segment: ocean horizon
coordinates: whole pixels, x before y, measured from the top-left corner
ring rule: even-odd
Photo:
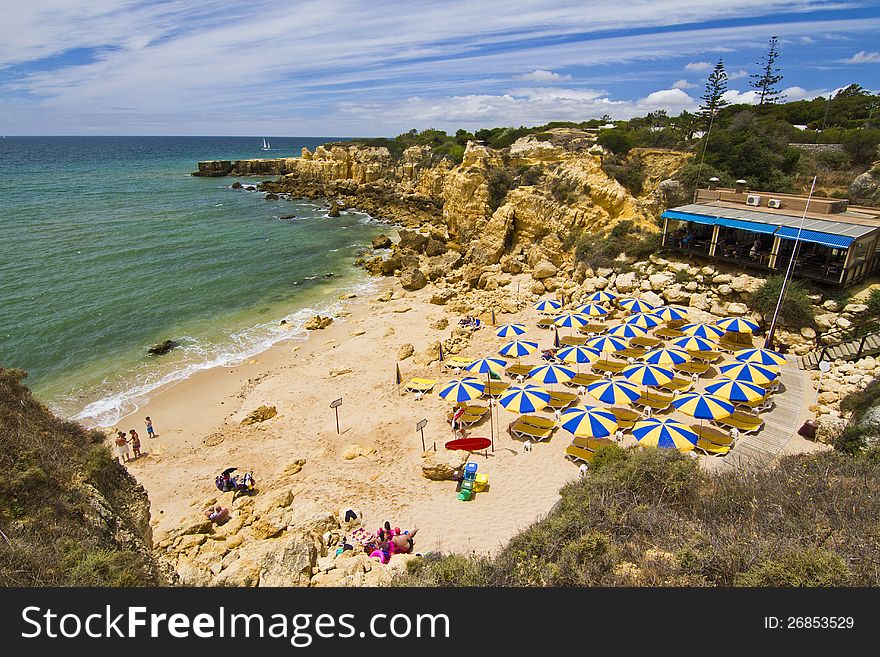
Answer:
[[[316,313],[333,314],[343,293],[364,293],[374,284],[352,262],[384,226],[364,213],[348,210],[332,220],[323,199],[266,201],[263,193],[230,187],[237,180],[251,186],[263,178],[201,178],[191,176],[199,160],[299,156],[301,150],[340,138],[266,137],[272,150],[262,150],[262,137],[93,137],[85,136],[19,137],[0,138],[0,172],[6,181],[0,193],[0,309],[0,365],[28,370],[28,384],[55,412],[88,424],[107,426],[134,410],[157,388],[207,368],[238,363],[285,339],[305,339],[304,323]],[[148,356],[147,348],[169,338],[180,345],[166,356]]]

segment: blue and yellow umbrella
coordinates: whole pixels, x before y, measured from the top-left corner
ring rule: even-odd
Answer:
[[[752,348],[738,351],[733,354],[736,360],[746,362],[767,366],[775,366],[780,367],[786,363],[785,357],[777,352],[771,350],[760,348]]]
[[[716,340],[725,334],[725,330],[713,324],[701,323],[692,323],[680,327],[681,331],[688,335],[712,340]]]
[[[485,389],[485,385],[475,378],[467,377],[460,380],[457,379],[449,381],[443,389],[439,393],[440,397],[444,399],[449,399],[455,402],[465,402],[479,398],[483,393]]]
[[[654,309],[654,305],[640,299],[634,298],[619,299],[618,304],[620,307],[633,313],[643,313],[651,311]]]
[[[567,363],[591,363],[601,358],[601,351],[582,346],[570,346],[560,349],[556,354],[557,358]]]
[[[662,321],[659,317],[651,313],[637,313],[630,316],[625,319],[625,323],[631,325],[646,329],[654,328],[660,325]]]
[[[687,318],[687,309],[680,306],[662,306],[651,311],[651,314],[655,315],[666,322],[682,320]]]
[[[631,323],[624,323],[612,327],[605,332],[605,334],[620,338],[629,339],[636,337],[641,337],[647,334],[647,329]]]
[[[764,388],[746,381],[725,378],[712,383],[706,386],[705,390],[710,394],[734,402],[754,402],[762,399],[766,396],[767,392]]]
[[[684,393],[674,398],[671,403],[675,408],[684,413],[701,420],[713,420],[727,417],[733,414],[735,409],[732,403],[720,397],[704,393]]]
[[[623,404],[635,401],[641,397],[641,393],[636,385],[620,379],[610,379],[596,382],[587,386],[587,392],[593,397],[598,400],[608,404]]]
[[[503,346],[499,351],[500,355],[511,357],[518,358],[535,352],[538,348],[538,343],[533,341],[527,341],[515,340]]]
[[[601,352],[616,352],[627,348],[629,341],[613,336],[604,335],[591,338],[587,341],[586,346],[600,351]]]
[[[554,325],[561,327],[567,327],[571,328],[584,326],[590,323],[589,317],[579,313],[570,312],[558,316],[554,318]]]
[[[684,350],[678,349],[659,348],[646,352],[641,358],[644,362],[656,365],[670,365],[681,364],[692,360],[691,354]]]
[[[617,296],[607,291],[600,290],[587,297],[587,300],[598,303],[613,301]]]
[[[693,450],[698,440],[698,435],[683,423],[671,418],[648,418],[635,423],[632,431],[633,435],[642,446],[672,449],[677,449],[683,452]]]
[[[547,299],[538,302],[534,305],[534,309],[542,313],[548,313],[552,314],[561,308],[561,305],[558,301]]]
[[[545,390],[537,386],[530,384],[510,386],[499,398],[499,404],[509,411],[521,414],[526,413],[531,413],[542,409],[547,406],[550,400],[550,394]]]
[[[686,336],[681,338],[676,339],[672,344],[676,347],[683,350],[691,352],[712,351],[716,350],[718,346],[716,341],[696,336]]]
[[[717,326],[725,331],[744,333],[751,333],[758,330],[759,326],[754,322],[736,317],[730,317],[721,319],[716,322]]]
[[[609,310],[595,303],[588,303],[575,308],[576,313],[592,317],[597,317],[607,315]]]
[[[560,419],[560,425],[563,429],[576,436],[583,436],[600,438],[612,435],[617,429],[619,425],[617,419],[613,413],[605,409],[589,406],[579,406],[562,411]]]
[[[637,385],[648,386],[654,386],[663,385],[672,381],[675,375],[672,370],[657,365],[649,364],[635,364],[624,369],[621,373],[628,381]]]
[[[496,336],[505,338],[508,337],[513,337],[524,334],[526,331],[526,327],[522,324],[515,323],[511,324],[506,324],[499,327],[496,331]]]
[[[497,358],[483,358],[474,361],[465,367],[466,370],[474,373],[483,374],[489,374],[493,372],[497,373],[498,372],[503,371],[507,364],[505,360]]]
[[[549,365],[542,365],[532,369],[527,377],[545,384],[552,384],[563,383],[570,380],[576,376],[575,371],[558,365],[547,364]]]
[[[738,361],[729,361],[719,365],[719,371],[728,378],[745,381],[760,385],[769,383],[781,376],[775,367],[770,367],[753,363]]]

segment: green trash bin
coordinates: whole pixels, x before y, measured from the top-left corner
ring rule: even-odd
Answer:
[[[462,501],[468,501],[472,499],[473,494],[472,490],[466,489],[462,489],[458,494],[458,499]]]

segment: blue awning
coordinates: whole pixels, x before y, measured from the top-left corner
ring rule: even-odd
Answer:
[[[718,218],[704,215],[681,212],[674,210],[666,210],[661,215],[662,218],[680,220],[709,225],[716,225]]]
[[[855,239],[853,237],[837,235],[808,230],[800,230],[800,241],[814,243],[834,248],[843,249],[847,249]],[[783,226],[776,233],[781,239],[793,240],[797,239],[798,233],[798,229],[793,227]]]
[[[772,234],[780,227],[776,225],[765,224],[728,218],[716,218],[716,224],[723,226],[744,230],[757,233]]]

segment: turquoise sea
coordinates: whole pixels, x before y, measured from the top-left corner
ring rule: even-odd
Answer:
[[[131,411],[158,385],[183,378],[209,366],[237,363],[284,339],[304,339],[303,322],[317,312],[332,313],[342,292],[367,290],[371,283],[352,261],[384,227],[365,214],[347,210],[337,219],[327,218],[328,205],[320,201],[267,201],[261,192],[230,189],[235,178],[193,178],[198,160],[292,156],[331,138],[268,138],[274,150],[261,151],[262,137],[0,137],[0,365],[28,370],[28,385],[59,414],[106,426]],[[181,346],[164,357],[150,357],[145,350],[164,339],[178,340]],[[242,184],[255,184],[260,179],[241,179]]]

